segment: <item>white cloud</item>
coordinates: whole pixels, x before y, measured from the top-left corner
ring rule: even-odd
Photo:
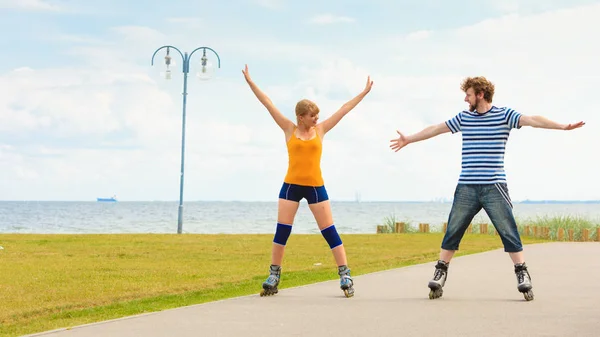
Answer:
[[[495,104],[508,105],[526,114],[538,114],[565,123],[583,120],[589,122],[583,129],[567,132],[524,128],[512,132],[506,159],[507,172],[511,191],[516,199],[574,199],[599,198],[600,185],[594,178],[593,167],[597,167],[600,158],[589,154],[595,152],[590,145],[598,141],[596,125],[599,118],[594,113],[600,106],[583,98],[594,96],[593,92],[600,84],[600,67],[594,59],[591,41],[600,33],[598,26],[591,28],[583,24],[600,15],[600,6],[595,5],[532,16],[509,16],[446,32],[436,32],[436,39],[402,39],[396,44],[379,45],[380,54],[400,55],[403,59],[390,70],[388,62],[379,62],[370,66],[381,74],[374,75],[375,85],[373,91],[378,106],[375,120],[352,113],[340,128],[360,141],[346,144],[358,153],[378,154],[368,162],[379,162],[370,169],[376,171],[378,166],[382,173],[368,179],[370,183],[382,185],[397,184],[398,188],[410,191],[410,198],[429,199],[439,196],[449,197],[460,170],[460,136],[444,135],[437,139],[411,145],[394,155],[393,159],[385,159],[385,154],[365,145],[374,142],[382,144],[394,136],[396,125],[405,133],[413,133],[428,125],[445,121],[464,107],[459,85],[463,77],[483,74],[494,81],[497,87]],[[324,85],[352,83],[346,75],[353,72],[348,67],[332,73],[330,68],[315,72],[332,82],[314,81]],[[356,168],[360,165],[354,163],[352,174],[335,173],[341,184],[343,180],[356,182],[356,177],[367,177],[369,170]],[[369,193],[370,187],[362,196],[375,194],[374,198],[399,199],[399,195],[389,194],[389,189],[379,189],[377,193]],[[576,176],[570,174],[573,163],[577,163]],[[373,130],[371,137],[364,135],[364,129]],[[573,180],[577,180],[577,186],[590,186],[585,189],[573,186]],[[402,73],[419,74],[412,76],[392,75]],[[367,99],[361,110],[371,105]],[[381,135],[387,128],[389,137]]]
[[[511,133],[506,160],[512,199],[600,199],[595,169],[599,163],[592,144],[598,142],[598,103],[589,99],[600,84],[600,72],[592,47],[599,27],[582,25],[600,15],[600,5],[530,16],[512,15],[449,31],[417,32],[394,39],[371,38],[363,43],[365,50],[378,50],[377,56],[356,53],[354,44],[346,49],[287,43],[271,38],[223,39],[218,53],[284,63],[283,68],[262,65],[263,73],[250,66],[251,74],[288,117],[293,119],[293,104],[302,97],[314,98],[321,108],[321,119],[327,118],[346,101],[361,91],[369,74],[375,82],[372,93],[325,138],[322,170],[332,199],[353,199],[358,190],[364,200],[426,200],[451,196],[460,171],[460,135],[447,135],[410,146],[395,154],[388,148],[390,138],[396,138],[396,129],[411,134],[428,125],[444,121],[465,107],[459,85],[464,76],[484,74],[497,84],[495,104],[508,105],[526,114],[540,114],[561,122],[573,122],[582,119],[588,123],[583,129],[567,132],[524,128]],[[174,200],[178,198],[181,131],[181,75],[168,83],[157,77],[162,65],[148,66],[151,53],[170,34],[145,27],[117,28],[105,43],[86,43],[69,51],[86,62],[86,66],[39,69],[30,66],[0,75],[0,155],[1,199],[90,199],[116,193],[122,200]],[[244,83],[239,70],[230,60],[219,81],[200,82],[191,77],[188,89],[185,200],[275,200],[287,166],[283,134]],[[189,38],[176,35],[173,44]],[[294,76],[292,81],[285,81],[283,73]]]
[[[283,8],[285,4],[285,0],[252,0],[258,5],[269,9],[276,10]]]
[[[112,29],[126,42],[131,41],[133,42],[142,41],[145,43],[152,41],[158,41],[164,39],[166,36],[155,29],[149,27],[141,26],[119,26]]]
[[[200,21],[201,21],[201,19],[197,17],[170,17],[165,19],[167,20],[165,21],[172,23],[196,23]]]
[[[490,4],[492,8],[499,11],[503,13],[514,13],[518,12],[521,7],[520,0],[490,0]]]
[[[30,11],[45,11],[58,12],[63,10],[64,8],[56,4],[52,3],[52,1],[36,0],[0,0],[0,8],[15,9]]]
[[[421,31],[417,31],[409,33],[406,37],[407,40],[409,41],[413,41],[422,40],[426,39],[430,37],[432,33],[432,31],[428,30],[419,30]]]
[[[594,96],[593,90],[600,85],[600,67],[594,59],[594,45],[590,43],[600,32],[598,25],[589,26],[585,23],[600,15],[600,5],[594,5],[562,10],[531,16],[512,15],[497,19],[487,20],[475,25],[438,34],[437,38],[429,43],[398,43],[396,47],[406,65],[417,68],[422,73],[448,74],[455,77],[454,82],[442,84],[431,81],[428,88],[432,100],[436,100],[438,105],[446,107],[446,118],[452,115],[450,95],[456,103],[462,97],[457,85],[462,77],[477,75],[485,75],[496,83],[495,104],[508,105],[526,114],[540,114],[560,122],[573,122],[584,120],[589,123],[580,130],[565,132],[526,128],[512,132],[506,159],[507,172],[511,189],[517,198],[550,198],[561,199],[598,198],[599,183],[593,177],[592,168],[598,165],[598,157],[590,154],[594,152],[591,144],[598,141],[596,125],[599,118],[596,114],[588,112],[597,110],[600,106],[583,98]],[[433,104],[424,101],[421,111],[421,118],[434,120]],[[417,87],[420,83],[412,78],[408,83]],[[573,184],[590,188],[572,187]],[[441,115],[437,114],[439,122],[443,120]],[[576,162],[576,169],[571,169]]]
[[[50,38],[57,42],[72,44],[84,44],[105,45],[110,45],[107,41],[94,37],[82,35],[68,34],[62,34],[64,35],[54,36]]]
[[[309,20],[309,23],[316,24],[324,25],[325,24],[346,23],[352,23],[356,21],[354,18],[343,16],[337,16],[329,14],[323,14],[321,15],[317,15],[313,17]]]
[[[205,20],[204,20],[199,17],[169,17],[164,20],[168,23],[179,26],[180,27],[184,27],[187,29],[200,29],[205,28]]]
[[[510,14],[516,13],[521,14],[531,14],[551,11],[570,6],[572,7],[585,4],[592,4],[595,0],[587,0],[575,1],[559,0],[488,0],[484,3],[492,9],[501,13]]]
[[[285,66],[291,63],[298,64],[317,63],[338,57],[339,52],[319,45],[314,45],[303,43],[291,43],[288,41],[280,41],[276,39],[259,36],[249,39],[244,38],[228,39],[223,39],[220,44],[218,53],[242,54],[244,57],[257,59],[262,61],[277,62],[283,62]]]

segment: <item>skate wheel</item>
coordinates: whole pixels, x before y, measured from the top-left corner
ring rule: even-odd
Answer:
[[[443,289],[442,288],[438,289],[435,289],[437,290],[431,289],[429,295],[429,299],[434,299],[441,298],[443,294]]]
[[[344,291],[344,295],[348,298],[353,297],[354,293],[354,289],[353,288],[350,288],[342,290]]]
[[[260,295],[261,297],[266,296],[271,296],[277,294],[278,290],[261,289]]]
[[[532,301],[534,299],[534,295],[532,290],[530,290],[524,293],[523,294],[526,301]]]

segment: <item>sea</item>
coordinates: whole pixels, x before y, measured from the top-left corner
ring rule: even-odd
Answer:
[[[135,202],[121,201],[112,203],[106,202],[12,201],[0,201],[0,233],[80,234],[135,233],[177,233],[178,202]],[[277,220],[277,202],[196,201],[183,203],[183,233],[209,234],[268,234],[274,232]],[[340,233],[351,234],[375,234],[377,226],[384,224],[389,220],[405,222],[416,228],[419,223],[429,223],[431,229],[440,228],[447,220],[451,207],[450,202],[339,202],[331,201],[334,223]],[[583,218],[600,224],[600,202],[515,202],[513,210],[518,223],[545,217],[572,217]],[[294,223],[294,233],[312,234],[320,232],[306,202],[301,202]],[[474,219],[474,223],[491,223],[483,210]]]

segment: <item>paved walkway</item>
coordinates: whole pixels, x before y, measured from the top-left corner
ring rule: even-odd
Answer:
[[[526,256],[534,286],[535,300],[527,303],[516,289],[516,281],[509,256],[500,250],[456,258],[452,261],[443,298],[429,301],[427,283],[434,271],[434,262],[355,277],[356,296],[347,300],[338,287],[338,281],[332,281],[280,291],[276,296],[263,298],[254,295],[164,311],[35,335],[58,337],[191,336],[258,336],[262,337],[307,336],[524,336],[600,336],[600,243],[550,243],[526,246]]]

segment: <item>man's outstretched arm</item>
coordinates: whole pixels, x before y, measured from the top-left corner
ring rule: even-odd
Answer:
[[[548,118],[541,116],[531,116],[521,115],[519,119],[519,126],[530,126],[536,128],[552,129],[561,130],[572,130],[580,127],[586,124],[582,121],[576,123],[566,124],[562,124],[548,119]]]
[[[451,131],[445,122],[438,124],[429,126],[419,132],[412,135],[406,136],[399,131],[397,131],[399,138],[391,140],[390,148],[396,152],[398,151],[408,144],[428,139],[444,133],[450,132]]]

